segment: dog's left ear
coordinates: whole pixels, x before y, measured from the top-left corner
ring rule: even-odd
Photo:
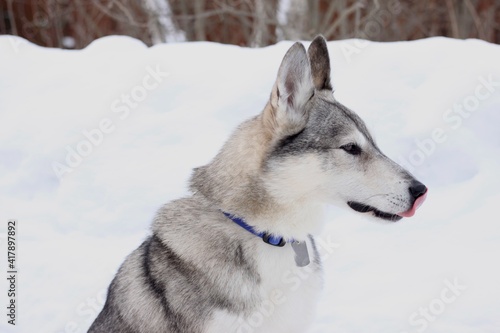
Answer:
[[[332,90],[332,87],[330,79],[330,62],[329,55],[325,38],[319,34],[311,43],[308,49],[308,54],[310,62],[312,77],[315,89],[318,90],[323,90],[325,89]]]
[[[279,69],[276,81],[271,94],[270,103],[271,108],[264,111],[264,119],[266,124],[271,128],[272,132],[282,135],[289,135],[294,134],[303,129],[307,122],[308,118],[308,111],[306,104],[314,94],[314,88],[312,80],[310,64],[305,47],[300,43],[297,42],[289,49],[284,57]]]

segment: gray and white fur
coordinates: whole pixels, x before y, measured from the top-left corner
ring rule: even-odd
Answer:
[[[320,231],[324,205],[339,205],[386,221],[398,221],[401,213],[413,209],[416,199],[427,190],[406,171],[381,152],[360,117],[335,99],[330,81],[330,62],[325,39],[318,35],[306,50],[302,44],[296,42],[284,56],[268,102],[261,113],[241,124],[210,163],[195,170],[190,181],[191,196],[168,203],[160,209],[153,223],[151,236],[127,257],[110,285],[104,308],[90,328],[89,333],[216,333],[281,332],[294,333],[305,332],[314,317],[315,305],[322,286],[322,272],[320,258],[312,235]],[[226,217],[222,212],[227,212],[243,219],[257,230],[307,244],[312,263],[305,267],[297,267],[291,243],[278,247],[267,244]],[[290,283],[290,273],[305,277],[298,283]]]

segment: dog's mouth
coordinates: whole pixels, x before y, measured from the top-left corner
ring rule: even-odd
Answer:
[[[379,210],[374,207],[357,202],[351,201],[350,201],[346,203],[350,206],[349,207],[356,211],[361,213],[365,213],[372,212],[375,217],[390,221],[398,221],[402,219],[402,216],[400,216],[396,214],[392,214],[384,212]]]

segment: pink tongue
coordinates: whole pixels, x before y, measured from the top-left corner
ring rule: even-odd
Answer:
[[[396,214],[403,217],[412,217],[415,213],[418,208],[422,205],[425,200],[427,196],[428,190],[426,190],[426,192],[421,196],[416,199],[411,209],[405,212],[400,213]]]

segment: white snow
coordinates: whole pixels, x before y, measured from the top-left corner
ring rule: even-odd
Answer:
[[[103,304],[106,288],[123,259],[147,236],[151,219],[161,204],[187,193],[186,183],[192,168],[208,162],[237,124],[261,111],[270,92],[280,62],[291,41],[261,49],[250,49],[207,43],[160,44],[149,49],[139,41],[123,37],[109,37],[98,40],[81,52],[40,48],[16,37],[0,36],[0,254],[1,276],[6,275],[6,221],[18,218],[18,321],[16,327],[6,324],[7,280],[0,277],[0,332],[47,333],[85,332]],[[500,46],[478,41],[434,38],[412,42],[380,43],[353,40],[329,42],[336,98],[363,116],[384,152],[407,167],[430,188],[428,199],[414,217],[395,224],[374,223],[347,209],[330,208],[322,239],[335,243],[325,262],[325,289],[316,323],[310,332],[363,333],[500,333],[500,220],[497,214],[500,200]],[[52,165],[66,165],[67,151],[79,149],[89,156],[69,158],[74,167],[59,179]],[[428,319],[419,312],[430,307]],[[84,135],[85,130],[92,135],[93,144]]]

